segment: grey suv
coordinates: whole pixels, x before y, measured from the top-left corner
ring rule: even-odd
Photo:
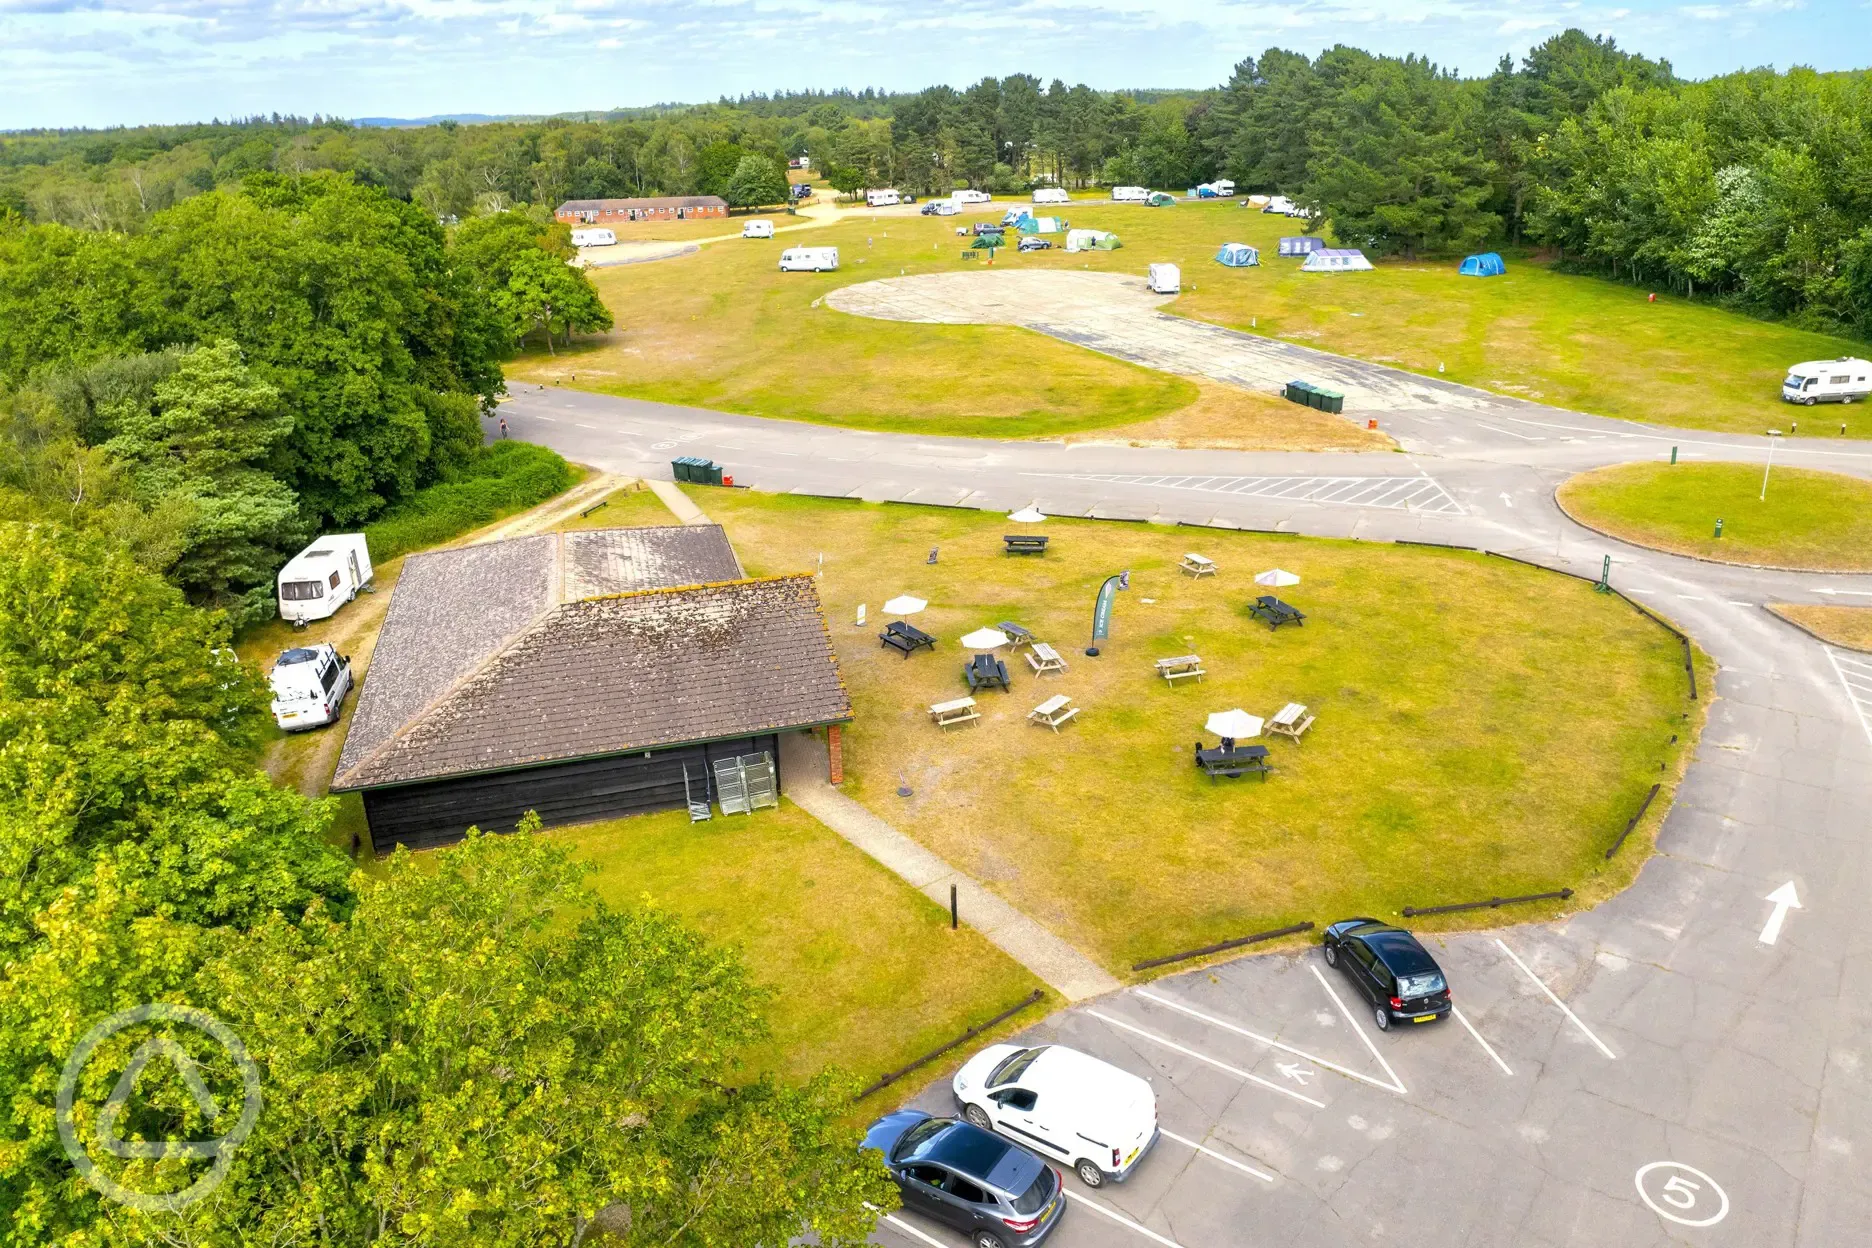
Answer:
[[[1058,1223],[1064,1211],[1061,1176],[1032,1153],[967,1122],[906,1109],[883,1116],[868,1129],[863,1146],[878,1150],[901,1190],[905,1207],[968,1233],[973,1248],[1030,1248],[1041,1243]]]

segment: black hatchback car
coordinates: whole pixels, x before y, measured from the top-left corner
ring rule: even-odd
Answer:
[[[1051,1233],[1063,1214],[1066,1202],[1059,1173],[1028,1151],[967,1122],[905,1109],[884,1116],[869,1127],[862,1146],[878,1150],[901,1190],[905,1207],[966,1232],[973,1248],[1034,1248]]]
[[[1352,918],[1330,925],[1323,934],[1323,952],[1327,964],[1341,969],[1371,1003],[1377,1028],[1388,1031],[1393,1023],[1429,1023],[1447,1017],[1452,1007],[1450,990],[1440,968],[1426,949],[1408,932],[1370,918]]]

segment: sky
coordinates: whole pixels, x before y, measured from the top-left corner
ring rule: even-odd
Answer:
[[[1681,75],[1696,77],[1762,65],[1842,69],[1872,66],[1872,0],[1627,0],[1623,3],[1362,0],[717,0],[0,0],[0,129],[180,122],[264,113],[407,117],[452,113],[544,113],[711,99],[745,92],[869,86],[900,90],[1022,72],[1105,88],[1209,86],[1225,81],[1234,63],[1273,45],[1311,54],[1341,41],[1384,54],[1415,52],[1471,75],[1569,26],[1615,37],[1622,46],[1670,60]]]

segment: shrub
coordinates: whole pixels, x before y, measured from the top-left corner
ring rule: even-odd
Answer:
[[[533,506],[571,487],[577,475],[561,456],[547,448],[530,443],[502,441],[484,449],[452,478],[425,488],[392,506],[365,529],[373,561],[381,563],[408,552],[440,543],[499,518]]]

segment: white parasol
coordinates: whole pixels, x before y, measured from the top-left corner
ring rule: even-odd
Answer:
[[[1253,578],[1256,584],[1268,587],[1285,587],[1300,583],[1300,578],[1296,575],[1281,569],[1276,568],[1258,574]]]
[[[1210,714],[1204,726],[1207,732],[1222,738],[1233,739],[1251,738],[1260,735],[1263,727],[1263,720],[1237,708]]]
[[[1037,523],[1045,520],[1046,516],[1034,506],[1030,505],[1027,507],[1012,513],[1008,516],[1009,520],[1021,523]]]
[[[989,650],[1007,645],[1010,639],[1002,632],[994,628],[984,627],[964,636],[960,640],[960,644],[966,648],[974,650]]]
[[[920,612],[928,605],[926,601],[909,595],[901,595],[884,603],[882,609],[886,614],[903,617]]]

